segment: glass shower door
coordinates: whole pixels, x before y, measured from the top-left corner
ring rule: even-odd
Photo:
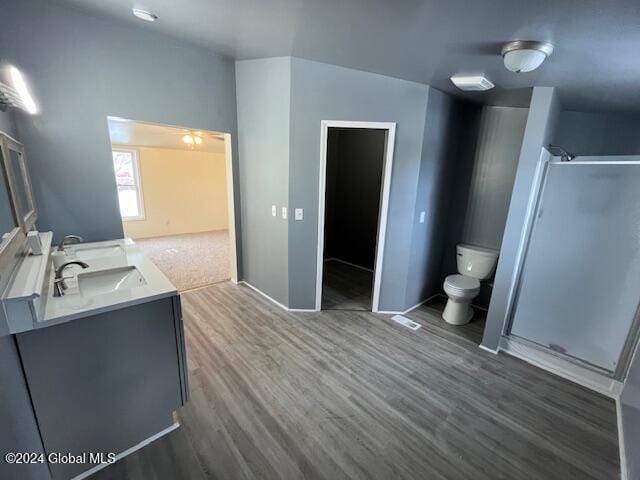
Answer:
[[[523,266],[510,333],[612,372],[616,369],[640,301],[640,164],[619,162],[549,163]]]

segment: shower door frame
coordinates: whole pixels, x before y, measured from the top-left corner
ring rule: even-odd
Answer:
[[[517,341],[530,348],[540,350],[550,355],[609,378],[620,381],[625,379],[633,354],[638,347],[640,339],[640,303],[638,306],[625,341],[615,371],[610,371],[599,367],[573,356],[563,354],[511,332],[521,287],[523,270],[525,265],[534,226],[536,222],[550,164],[563,163],[570,169],[572,165],[605,164],[633,164],[640,165],[640,156],[581,156],[570,162],[561,162],[558,157],[553,156],[543,147],[534,178],[532,189],[525,219],[525,227],[523,231],[517,253],[516,263],[511,286],[502,336]],[[610,158],[612,160],[594,160],[604,157]]]

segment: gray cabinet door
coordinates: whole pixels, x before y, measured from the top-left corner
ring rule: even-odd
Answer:
[[[115,452],[120,453],[173,424],[172,414],[183,402],[183,380],[180,372],[181,354],[178,350],[173,298],[166,298],[144,304],[72,321],[59,325],[24,333],[16,336],[45,449],[49,453]],[[71,478],[95,465],[50,465],[54,478]]]
[[[523,267],[510,333],[612,372],[616,369],[640,301],[640,165],[631,163],[571,163],[549,164]]]

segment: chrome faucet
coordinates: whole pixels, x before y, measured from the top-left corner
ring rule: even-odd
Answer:
[[[58,245],[57,251],[64,251],[65,245],[70,244],[79,243],[83,242],[83,238],[79,236],[75,235],[68,235],[64,237],[63,238]]]
[[[63,264],[55,270],[54,287],[54,297],[59,297],[64,296],[64,291],[67,287],[63,276],[63,272],[66,267],[72,265],[79,265],[84,269],[90,267],[87,263],[80,261],[71,261]]]

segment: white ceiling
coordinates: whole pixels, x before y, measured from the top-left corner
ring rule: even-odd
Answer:
[[[498,87],[492,96],[535,85],[558,86],[564,106],[576,109],[640,109],[640,63],[637,59],[640,40],[640,1],[636,0],[182,0],[63,0],[85,10],[134,24],[141,28],[165,33],[212,49],[221,54],[238,59],[291,55],[430,84],[443,90],[458,93],[448,79],[454,73],[484,73]],[[502,43],[514,39],[551,41],[556,48],[551,58],[535,72],[515,75],[504,68],[499,52]],[[149,23],[136,19],[131,12],[132,6],[149,9],[159,16],[158,22]],[[473,98],[482,98],[482,94],[474,94]]]
[[[183,142],[183,136],[187,134],[193,135],[196,131],[184,128],[134,121],[109,116],[108,122],[111,141],[113,144],[133,146],[163,148],[171,149],[200,151],[216,153],[224,153],[224,137],[220,133],[204,131],[197,131],[203,140],[202,145],[196,145],[192,148]]]

